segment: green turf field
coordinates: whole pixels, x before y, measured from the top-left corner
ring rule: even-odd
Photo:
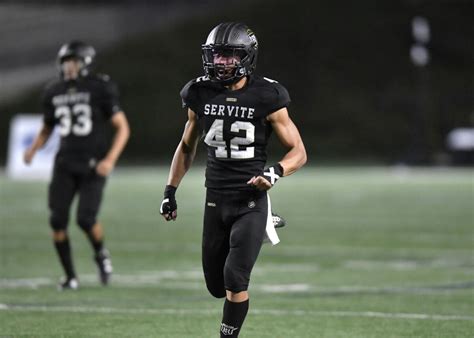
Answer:
[[[474,267],[473,172],[469,170],[381,168],[305,168],[293,176],[280,181],[272,191],[272,205],[290,224],[280,231],[281,243],[274,247],[266,245],[262,251],[251,281],[251,308],[240,337],[474,337]],[[70,226],[73,248],[82,288],[74,292],[57,292],[55,286],[61,272],[48,233],[45,182],[12,182],[0,175],[1,211],[0,252],[0,337],[217,337],[223,301],[211,298],[205,289],[200,263],[200,241],[203,206],[203,168],[195,167],[189,172],[178,191],[179,216],[176,222],[167,223],[158,216],[158,209],[167,172],[164,168],[118,170],[109,181],[101,216],[106,229],[107,245],[112,254],[115,272],[111,287],[98,286],[90,246],[76,226]]]

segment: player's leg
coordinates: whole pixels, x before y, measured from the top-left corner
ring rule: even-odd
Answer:
[[[206,200],[204,218],[202,245],[202,261],[204,274],[207,288],[212,295],[217,298],[222,298],[226,296],[224,284],[224,266],[229,249],[229,230],[224,227],[221,214],[221,208],[222,196],[209,188],[206,194]]]
[[[77,183],[74,176],[71,173],[55,164],[52,180],[49,186],[48,201],[50,212],[50,225],[52,229],[52,234],[54,245],[62,267],[65,273],[65,278],[59,285],[59,289],[77,289],[78,285],[72,258],[71,247],[67,231],[70,207],[77,188]]]
[[[267,196],[265,192],[258,192],[254,198],[239,210],[239,216],[232,226],[230,237],[230,248],[224,268],[224,275],[226,291],[226,298],[224,306],[223,317],[221,325],[221,337],[237,337],[247,314],[249,306],[249,301],[248,288],[251,272],[259,254],[265,234],[265,228],[267,223],[268,213]]]
[[[77,223],[87,236],[94,251],[94,259],[98,267],[100,281],[104,285],[108,284],[112,271],[112,266],[109,252],[104,246],[104,233],[102,225],[97,220],[97,215],[99,211],[102,199],[104,186],[106,181],[104,177],[98,175],[94,172],[92,172],[82,178],[79,190],[79,203],[77,213]]]

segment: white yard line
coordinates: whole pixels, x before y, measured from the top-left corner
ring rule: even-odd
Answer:
[[[266,309],[264,310],[256,309],[251,311],[255,314],[265,315],[286,316],[290,315],[297,316],[321,316],[344,317],[366,317],[373,318],[396,319],[432,320],[438,321],[461,320],[467,320],[469,321],[474,320],[474,316],[460,315],[450,315],[428,314],[402,313],[392,313],[380,312],[364,311],[360,312],[354,311],[316,311],[294,310],[276,310]]]
[[[455,283],[430,285],[380,286],[364,286],[352,285],[322,286],[306,283],[256,283],[249,288],[253,292],[293,294],[298,293],[329,295],[368,294],[413,294],[417,295],[430,294],[448,294],[461,290],[474,289],[474,281],[462,281]],[[114,274],[110,285],[115,287],[134,288],[152,287],[164,289],[179,290],[205,290],[204,279],[200,270],[179,271],[175,270],[163,270],[159,271],[142,271],[132,274]],[[53,287],[58,284],[58,280],[44,277],[26,278],[14,279],[6,278],[0,279],[0,290],[5,289],[36,289],[46,287]],[[83,286],[98,286],[98,281],[97,276],[93,274],[88,274],[80,276],[80,284]],[[263,270],[268,271],[273,268],[268,267]],[[301,269],[306,269],[302,265]]]
[[[313,287],[312,285],[301,283],[297,284],[264,284],[252,286],[251,289],[268,293],[296,293],[300,292],[304,293],[311,292]]]
[[[222,309],[167,309],[137,308],[133,309],[127,308],[96,307],[76,306],[16,305],[0,304],[0,311],[37,312],[87,313],[114,314],[137,314],[166,315],[216,315],[221,314]],[[355,311],[322,311],[300,310],[253,309],[249,311],[256,315],[279,316],[304,316],[311,317],[315,316],[336,317],[360,317],[390,319],[424,320],[443,321],[470,321],[474,320],[474,316],[462,315],[421,314],[419,313],[394,313],[363,311],[359,312]]]

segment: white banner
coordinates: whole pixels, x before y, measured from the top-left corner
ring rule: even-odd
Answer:
[[[23,160],[25,150],[32,144],[42,125],[42,115],[21,114],[16,116],[11,120],[7,164],[7,176],[14,179],[35,179],[46,180],[50,178],[52,170],[55,155],[59,147],[60,136],[57,128],[55,128],[47,143],[36,154],[31,164],[27,166]]]
[[[447,144],[449,149],[453,151],[474,151],[474,128],[456,128],[449,132],[447,139]]]

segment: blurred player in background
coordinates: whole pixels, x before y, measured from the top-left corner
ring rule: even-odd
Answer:
[[[258,46],[256,35],[243,23],[221,23],[212,30],[202,48],[203,65],[206,75],[190,81],[180,92],[189,117],[182,137],[174,155],[160,211],[167,221],[177,219],[176,190],[193,161],[198,141],[202,134],[208,150],[206,177],[207,192],[204,219],[202,250],[202,261],[207,288],[212,295],[218,298],[226,297],[220,331],[221,337],[237,337],[247,314],[249,303],[248,287],[251,273],[266,234],[274,245],[279,241],[273,226],[270,201],[267,192],[280,178],[292,174],[306,163],[306,152],[298,130],[290,118],[287,110],[290,100],[287,90],[279,83],[270,79],[253,75],[256,65]],[[266,152],[267,141],[273,130],[288,152],[279,162],[264,169],[267,157]]]
[[[61,137],[60,147],[55,159],[53,175],[49,187],[50,226],[52,227],[54,244],[66,277],[59,284],[60,289],[78,289],[78,279],[74,267],[67,230],[69,219],[69,212],[73,198],[77,194],[79,198],[77,214],[77,223],[87,236],[94,250],[94,259],[98,267],[100,282],[104,285],[108,284],[112,271],[110,254],[104,246],[104,234],[102,225],[96,219],[98,214],[107,177],[113,169],[128,140],[130,131],[126,117],[119,105],[117,86],[105,75],[98,75],[90,73],[90,67],[94,60],[95,52],[94,47],[79,41],[73,41],[62,46],[59,51],[57,59],[60,71],[60,78],[46,86],[43,97],[43,125],[33,143],[24,153],[25,164],[31,163],[35,154],[47,141],[55,126],[58,125]],[[111,143],[106,130],[111,125],[116,131]]]

